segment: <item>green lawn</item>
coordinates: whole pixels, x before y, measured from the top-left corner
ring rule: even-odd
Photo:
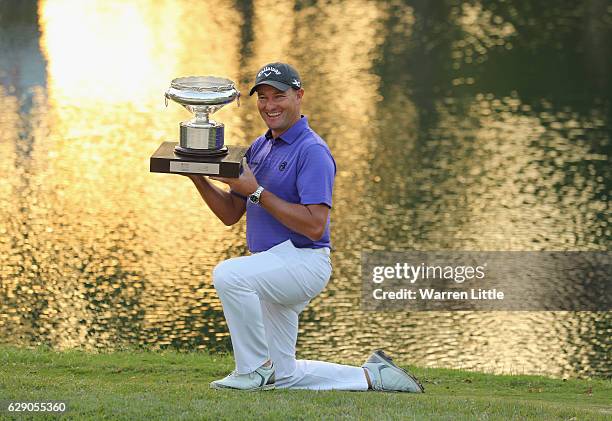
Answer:
[[[385,419],[508,420],[512,419],[565,420],[612,419],[612,382],[608,380],[561,380],[535,376],[500,376],[455,370],[422,368],[407,366],[424,384],[426,391],[423,395],[367,392],[322,392],[287,390],[255,392],[218,391],[209,389],[209,381],[222,377],[234,368],[231,356],[209,355],[201,352],[181,353],[174,351],[128,351],[100,354],[94,354],[78,351],[56,352],[45,349],[24,349],[0,345],[0,401],[39,401],[60,400],[68,402],[69,409],[60,419],[173,419],[224,419],[231,420],[254,419]],[[27,419],[29,415],[13,416],[5,411],[0,413],[0,419]]]

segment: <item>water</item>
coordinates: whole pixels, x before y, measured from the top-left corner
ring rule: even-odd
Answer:
[[[611,234],[609,199],[611,187],[610,145],[612,8],[604,1],[573,2],[553,1],[544,9],[536,2],[380,2],[198,1],[74,2],[66,0],[0,2],[0,330],[0,342],[24,345],[46,344],[56,348],[113,349],[127,344],[185,349],[230,350],[229,336],[209,274],[221,259],[246,253],[244,222],[229,228],[217,221],[185,177],[149,173],[148,158],[163,140],[177,140],[179,123],[190,115],[174,103],[164,108],[163,93],[176,76],[212,74],[231,78],[245,94],[259,66],[279,58],[293,63],[300,70],[306,91],[304,112],[329,145],[338,163],[332,220],[334,274],[328,288],[302,313],[298,357],[359,362],[372,347],[383,347],[401,359],[421,366],[454,367],[505,373],[536,373],[557,376],[611,376],[610,313],[525,312],[377,313],[360,311],[360,255],[362,250],[609,250]],[[244,97],[240,108],[233,103],[214,115],[226,125],[227,144],[246,145],[264,130],[252,98]]]

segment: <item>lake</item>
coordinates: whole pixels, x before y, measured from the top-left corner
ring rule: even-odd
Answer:
[[[292,63],[301,73],[305,91],[303,111],[313,128],[326,140],[338,164],[332,213],[333,275],[329,285],[302,314],[297,357],[357,362],[378,346],[399,359],[420,366],[461,368],[500,373],[529,373],[556,376],[611,376],[611,312],[373,312],[361,310],[361,253],[365,251],[440,250],[473,251],[610,251],[611,230],[609,201],[611,192],[612,7],[605,1],[522,1],[243,1],[117,1],[26,0],[2,3],[0,17],[0,342],[28,346],[43,344],[59,349],[110,350],[125,346],[226,351],[232,349],[219,301],[211,283],[211,271],[219,261],[246,253],[244,221],[227,228],[208,210],[187,177],[149,173],[149,157],[162,141],[178,139],[178,124],[191,116],[174,102],[165,107],[163,94],[174,77],[213,74],[234,80],[242,93],[241,103],[226,106],[213,117],[226,125],[226,144],[246,146],[266,129],[248,92],[259,67],[278,59]]]

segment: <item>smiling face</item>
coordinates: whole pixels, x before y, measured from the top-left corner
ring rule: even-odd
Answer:
[[[269,85],[263,84],[257,87],[257,107],[262,118],[271,131],[274,138],[278,137],[300,119],[301,115],[300,110],[302,97],[304,92],[303,89],[296,90],[292,88],[282,91]]]

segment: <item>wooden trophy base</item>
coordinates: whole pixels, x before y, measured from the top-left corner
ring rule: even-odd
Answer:
[[[226,146],[228,150],[228,154],[221,156],[200,156],[179,154],[175,152],[175,146],[179,143],[175,142],[163,142],[154,154],[150,157],[150,171],[160,173],[188,174],[205,175],[215,175],[223,177],[234,178],[239,177],[242,167],[242,161],[247,149],[246,147]]]

